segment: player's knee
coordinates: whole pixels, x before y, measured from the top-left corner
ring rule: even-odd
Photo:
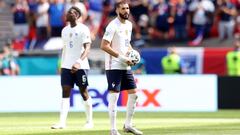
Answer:
[[[83,99],[83,100],[87,100],[89,96],[88,95],[87,88],[85,87],[80,87],[79,90],[80,88],[80,93]]]
[[[88,94],[85,92],[80,92],[81,95],[84,101],[86,101],[88,98]]]
[[[62,96],[63,98],[67,98],[70,97],[70,92],[63,91]]]
[[[67,98],[70,97],[71,89],[73,89],[69,86],[63,86],[62,89],[62,96],[63,98]]]

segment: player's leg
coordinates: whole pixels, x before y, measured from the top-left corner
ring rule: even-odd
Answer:
[[[71,90],[73,86],[73,78],[71,72],[70,74],[70,70],[66,69],[61,69],[61,78],[62,92],[62,96],[60,112],[59,123],[55,124],[50,128],[55,129],[61,129],[66,127],[66,121],[70,106],[70,96]]]
[[[111,127],[110,135],[120,135],[120,134],[117,129],[116,123],[117,111],[117,103],[119,96],[121,81],[120,83],[121,78],[120,71],[116,70],[107,70],[106,73],[108,83],[108,87],[109,93],[108,92],[109,101],[108,106],[110,122],[110,129]]]
[[[80,92],[81,95],[84,101],[83,100],[84,104],[86,117],[86,125],[85,123],[84,128],[93,128],[94,124],[93,125],[93,120],[92,105],[92,101],[91,96],[89,96],[87,88],[88,85],[87,72],[86,70],[78,70],[77,73],[77,81],[75,81],[79,83],[75,83],[78,85]]]
[[[116,123],[117,125],[116,121],[117,113],[117,103],[119,96],[119,92],[114,92],[116,91],[109,90],[109,101],[108,108],[109,112],[110,124],[111,130],[110,135],[119,135],[119,132],[118,134]]]
[[[125,132],[129,132],[134,134],[137,135],[142,135],[143,133],[137,129],[133,127],[132,121],[134,113],[136,106],[137,99],[138,97],[136,93],[136,86],[134,78],[132,73],[129,69],[123,77],[122,79],[122,86],[121,90],[127,90],[128,94],[128,98],[126,112],[126,118],[125,123],[123,128]]]

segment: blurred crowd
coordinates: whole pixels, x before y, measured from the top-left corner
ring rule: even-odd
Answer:
[[[133,40],[138,45],[144,44],[144,41],[154,39],[167,41],[171,40],[182,41],[189,41],[187,45],[194,46],[199,45],[205,37],[217,37],[221,40],[225,40],[227,38],[232,38],[235,33],[240,33],[240,0],[130,0],[131,15],[130,19],[133,23],[134,27]],[[61,33],[61,30],[66,24],[64,15],[69,8],[73,5],[77,6],[81,9],[83,16],[81,21],[88,25],[91,30],[92,35],[91,36],[93,40],[98,37],[102,36],[106,24],[116,15],[114,7],[115,2],[120,0],[14,0],[10,5],[13,16],[14,32],[15,49],[41,49],[49,38],[54,37],[60,37]],[[4,5],[5,0],[0,0],[0,9],[3,9]]]

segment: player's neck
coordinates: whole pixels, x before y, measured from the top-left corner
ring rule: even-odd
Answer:
[[[126,20],[121,18],[122,17],[117,16],[119,17],[117,17],[121,23],[125,24],[126,22]]]
[[[72,27],[72,28],[76,26],[78,24],[75,22],[70,22],[70,27]]]

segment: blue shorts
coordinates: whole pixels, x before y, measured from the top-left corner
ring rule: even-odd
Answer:
[[[79,70],[75,73],[71,73],[71,70],[69,69],[62,68],[61,71],[61,85],[64,86],[71,86],[73,89],[74,85],[75,84],[80,87],[87,87],[88,85],[88,81],[87,74],[88,70],[79,69],[81,70]]]
[[[108,90],[120,91],[125,90],[135,89],[136,88],[136,84],[131,70],[106,70],[106,74],[108,83]]]

